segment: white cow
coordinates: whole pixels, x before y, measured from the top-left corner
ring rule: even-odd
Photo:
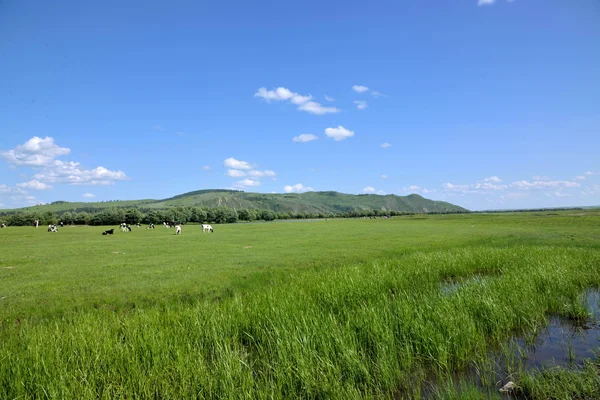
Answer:
[[[176,235],[182,234],[181,233],[181,226],[179,225],[177,225],[175,226],[176,230]]]
[[[48,232],[58,232],[58,230],[56,226],[57,225],[50,224],[52,225],[48,225]]]
[[[211,225],[206,224],[202,224],[202,232],[208,232],[206,231],[214,232],[214,231]]]

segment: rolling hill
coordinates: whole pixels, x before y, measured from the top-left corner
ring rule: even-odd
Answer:
[[[162,200],[154,200],[150,199],[100,202],[69,202],[59,201],[48,204],[10,210],[0,210],[1,212],[24,211],[51,211],[55,212],[70,211],[94,211],[114,207],[137,207],[141,209],[162,209],[177,206],[190,206],[213,207],[224,206],[235,209],[251,209],[270,210],[278,212],[310,212],[337,213],[358,210],[365,210],[378,209],[420,213],[443,212],[467,212],[464,208],[446,202],[430,200],[416,194],[405,196],[367,194],[355,195],[329,191],[299,193],[279,194],[252,193],[248,192],[216,189],[193,191]]]

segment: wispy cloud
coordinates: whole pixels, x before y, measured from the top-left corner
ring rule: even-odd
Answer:
[[[365,193],[375,193],[376,191],[376,189],[371,186],[368,186],[362,189],[364,190],[361,190]]]
[[[330,97],[326,95],[325,96],[325,100],[329,102],[334,102],[335,100],[335,99]]]
[[[483,182],[489,182],[498,183],[503,182],[501,181],[503,180],[496,176],[491,176],[493,177],[490,177],[483,179]]]
[[[387,179],[389,177],[387,175],[383,174],[379,176],[381,177],[379,178],[383,179]]]
[[[584,171],[584,175],[591,176],[597,174],[594,172],[590,171],[586,171],[585,173]]]
[[[427,194],[434,193],[437,191],[434,189],[428,189],[415,185],[411,185],[411,186],[403,188],[404,193],[409,194],[414,194],[412,193],[419,194]]]
[[[201,168],[205,171],[207,171],[211,170],[211,167],[209,165],[206,165]]]
[[[315,190],[311,187],[304,186],[303,184],[299,183],[298,183],[294,185],[288,185],[284,186],[284,192],[287,193],[298,193],[310,191],[314,191]]]
[[[231,177],[242,177],[246,176],[246,174],[243,170],[235,169],[230,169],[227,171],[227,175]]]
[[[276,173],[274,171],[270,170],[262,170],[264,171],[256,170],[250,170],[249,172],[248,170],[248,175],[254,177],[275,177],[276,175]]]
[[[92,198],[97,197],[94,194],[90,193],[84,193],[82,196],[82,197],[87,198]]]
[[[260,87],[253,97],[263,98],[266,102],[277,101],[288,101],[293,104],[298,106],[298,110],[308,112],[317,115],[322,115],[332,113],[336,113],[342,111],[334,107],[326,107],[317,102],[312,101],[312,95],[302,95],[292,91],[284,87],[279,87],[272,90],[268,90],[264,87]]]
[[[576,177],[573,179],[578,180],[585,180],[586,178],[586,176],[582,175],[578,176],[574,176]]]
[[[319,138],[316,135],[312,134],[300,134],[300,135],[293,137],[293,139],[292,140],[297,143],[304,143],[316,140]]]
[[[354,131],[347,129],[340,125],[336,128],[326,128],[325,131],[325,135],[330,138],[332,138],[336,141],[340,141],[348,138],[354,136]]]
[[[495,0],[478,0],[478,6],[492,5],[493,4],[497,1]]]
[[[248,178],[245,179],[234,183],[234,187],[239,187],[243,188],[248,187],[255,187],[260,186],[260,182],[257,180],[256,180]]]
[[[354,103],[355,104],[356,104],[357,109],[362,110],[363,110],[369,107],[366,101],[358,100],[354,101]]]
[[[392,146],[391,144],[386,142],[386,143],[381,144],[380,147],[383,148],[388,148]]]

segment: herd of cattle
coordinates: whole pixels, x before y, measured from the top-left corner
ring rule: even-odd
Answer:
[[[178,235],[182,233],[181,224],[170,223],[168,222],[163,222],[163,226],[167,228],[175,227],[175,234]],[[64,223],[61,221],[58,225],[52,224],[48,224],[48,232],[58,232],[58,226],[64,227]],[[121,223],[120,228],[122,232],[128,232],[132,231],[131,225],[126,223]],[[212,226],[208,224],[202,224],[202,232],[214,232]],[[114,235],[115,229],[113,228],[102,232],[102,235]],[[155,229],[154,224],[150,223],[146,229]],[[39,225],[39,221],[35,220],[33,225],[37,228]],[[3,223],[0,226],[0,228],[5,228],[7,224]],[[138,223],[134,225],[139,228],[142,224]]]

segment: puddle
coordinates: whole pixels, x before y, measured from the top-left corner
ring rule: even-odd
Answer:
[[[567,367],[572,366],[582,366],[585,359],[593,359],[597,358],[596,348],[600,346],[600,309],[598,303],[600,299],[600,290],[587,290],[584,295],[586,299],[586,307],[590,317],[588,321],[581,325],[576,325],[571,320],[561,317],[553,316],[549,318],[549,324],[536,337],[532,344],[522,338],[513,339],[511,345],[514,349],[516,359],[527,369],[555,366]]]
[[[497,393],[502,386],[518,377],[510,375],[509,366],[519,366],[526,370],[538,370],[556,366],[570,368],[577,368],[583,365],[586,359],[598,359],[600,347],[600,289],[589,289],[580,298],[585,302],[587,311],[590,316],[583,324],[577,324],[573,321],[563,317],[554,316],[548,317],[548,326],[540,330],[533,340],[526,340],[525,336],[513,338],[507,344],[506,353],[489,353],[487,366],[481,365],[461,371],[454,371],[448,376],[435,378],[425,381],[421,387],[421,398],[438,398],[440,388],[449,382],[460,392],[461,385],[469,382],[489,393]],[[444,294],[449,295],[457,291],[468,282],[479,281],[486,278],[477,276],[460,281],[454,281],[442,283],[441,289]],[[512,398],[522,398],[514,393],[504,393],[503,395]]]

